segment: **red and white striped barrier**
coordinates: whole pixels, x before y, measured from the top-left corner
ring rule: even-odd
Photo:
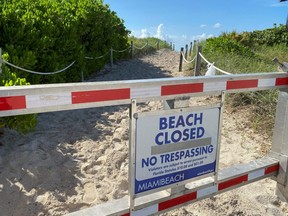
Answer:
[[[0,87],[0,116],[7,116],[65,110],[96,107],[111,105],[131,104],[132,99],[142,102],[150,100],[162,100],[173,99],[183,96],[188,96],[215,95],[224,92],[240,92],[282,88],[288,88],[288,77],[287,73],[263,73],[261,74],[253,74],[229,75],[209,77],[171,78],[144,80],[84,83],[70,84],[60,84],[6,87]],[[191,202],[197,201],[234,188],[265,178],[277,175],[280,169],[279,160],[270,157],[266,157],[247,164],[236,165],[219,171],[217,185],[212,177],[185,184],[185,190],[179,194],[171,194],[166,191],[162,191],[141,197],[135,199],[135,211],[131,211],[128,202],[129,198],[127,197],[70,214],[70,216],[81,215],[85,216],[90,215],[118,215],[131,216],[155,214],[176,208]],[[286,98],[282,105],[286,105]],[[279,135],[280,138],[286,131]]]
[[[183,195],[177,196],[172,196],[166,191],[162,191],[136,199],[136,204],[135,211],[130,212],[128,204],[128,198],[126,197],[86,209],[81,210],[74,213],[71,213],[67,216],[107,215],[136,216],[151,215],[167,211],[184,205],[193,202],[236,188],[268,177],[275,176],[278,174],[279,166],[279,161],[273,158],[265,157],[246,164],[237,165],[224,169],[219,172],[219,180],[218,184],[213,184],[213,179],[201,180],[187,184]]]
[[[74,109],[95,107],[111,105],[130,104],[132,99],[142,102],[153,99],[167,99],[176,98],[183,95],[187,96],[211,94],[219,94],[223,91],[230,92],[241,92],[255,90],[259,90],[288,87],[288,77],[287,73],[263,73],[261,74],[238,75],[210,77],[174,78],[126,81],[100,82],[88,83],[43,85],[4,87],[0,87],[0,116],[6,116],[33,113]]]

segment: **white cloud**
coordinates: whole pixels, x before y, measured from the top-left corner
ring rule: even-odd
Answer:
[[[287,4],[281,3],[274,3],[276,4],[271,4],[270,7],[287,7]]]
[[[187,39],[187,35],[182,35],[181,38],[183,39]]]
[[[190,38],[194,41],[195,40],[203,41],[209,38],[214,37],[214,35],[212,34],[206,35],[208,34],[204,33],[200,35],[195,35]]]
[[[155,37],[161,39],[161,40],[165,40],[164,27],[163,23],[162,25],[161,23],[157,28],[156,34]]]
[[[205,24],[201,24],[200,27],[203,28],[207,27],[207,25]]]
[[[149,35],[151,35],[147,29],[141,29],[141,33],[139,37],[142,38],[146,38],[151,36]]]
[[[212,27],[216,28],[220,28],[221,26],[221,24],[219,22],[217,23]]]

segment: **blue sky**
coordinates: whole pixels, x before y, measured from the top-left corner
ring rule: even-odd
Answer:
[[[177,49],[195,40],[201,40],[213,36],[217,36],[223,32],[230,32],[234,30],[238,32],[247,31],[259,30],[273,27],[273,23],[280,24],[285,24],[288,11],[288,2],[279,3],[279,0],[220,0],[216,1],[210,0],[200,0],[196,1],[190,0],[154,0],[104,0],[104,3],[109,5],[112,10],[116,12],[118,16],[124,20],[127,28],[131,31],[134,36],[139,37],[154,36],[175,44]]]

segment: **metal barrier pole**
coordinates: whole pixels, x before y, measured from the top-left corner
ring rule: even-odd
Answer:
[[[179,68],[179,72],[183,71],[182,70],[183,58],[183,54],[182,56],[184,49],[185,48],[181,47],[180,56]]]
[[[279,94],[277,106],[276,113],[275,125],[273,133],[272,146],[270,156],[275,158],[279,160],[280,162],[279,172],[276,178],[277,183],[276,190],[276,195],[283,201],[288,202],[288,132],[287,134],[288,128],[288,90],[287,89],[279,91]]]

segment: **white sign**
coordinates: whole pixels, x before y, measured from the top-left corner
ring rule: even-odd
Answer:
[[[145,115],[140,115],[136,122],[136,141],[135,145],[136,149],[135,160],[135,195],[144,192],[179,183],[188,179],[215,172],[219,122],[220,107],[196,111],[188,111],[169,114],[158,115],[149,113]]]

